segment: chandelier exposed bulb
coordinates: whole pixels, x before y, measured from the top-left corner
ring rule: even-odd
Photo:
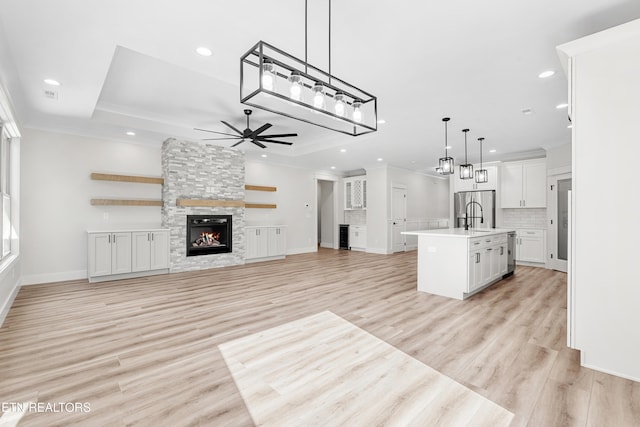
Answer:
[[[353,105],[353,120],[358,123],[361,123],[363,119],[363,115],[361,107],[362,107],[362,102],[358,100],[354,100]]]
[[[303,87],[302,82],[302,78],[299,72],[293,71],[288,79],[291,84],[290,89],[290,98],[297,101],[300,101],[302,97],[302,89]]]
[[[263,64],[262,85],[264,90],[273,91],[275,90],[276,72],[275,65],[270,60],[265,60]]]
[[[345,106],[346,108],[345,99],[345,95],[341,92],[337,92],[334,98],[335,100],[335,104],[334,108],[335,110],[335,114],[341,117],[343,117],[345,113]]]
[[[316,82],[313,88],[314,95],[313,98],[313,103],[315,108],[320,109],[324,109],[325,107],[325,100],[324,87],[322,83],[318,82]]]

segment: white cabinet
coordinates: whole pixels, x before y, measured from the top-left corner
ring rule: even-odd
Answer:
[[[350,249],[359,250],[365,250],[367,243],[366,230],[366,226],[362,225],[350,225],[349,230],[349,243]]]
[[[169,258],[168,243],[169,235],[168,231],[137,231],[131,233],[132,249],[132,271],[136,272],[163,269],[169,268]]]
[[[253,261],[257,260],[261,261],[271,259],[278,259],[283,258],[286,254],[286,226],[249,226],[245,228],[246,240],[246,250],[245,257],[246,261]]]
[[[455,167],[456,172],[451,176],[453,192],[470,191],[495,190],[497,189],[498,175],[498,168],[495,166],[489,166],[483,165],[483,168],[487,170],[488,176],[488,182],[484,183],[476,183],[475,178],[469,179],[461,179],[459,173],[459,166]],[[473,165],[474,169],[474,175],[476,170],[480,168],[480,164],[476,165]]]
[[[151,274],[167,273],[169,268],[169,230],[153,229],[155,230],[112,231],[88,232],[88,262],[87,266],[88,278],[90,282],[105,280],[113,280]]]
[[[365,177],[353,177],[344,179],[344,210],[366,209],[367,205],[367,183]]]
[[[516,235],[516,260],[520,261],[540,263],[544,263],[545,259],[544,230],[517,230]]]
[[[535,160],[534,161],[512,162],[506,163],[502,166],[500,191],[501,193],[501,208],[542,208],[546,207],[546,165],[545,161]]]
[[[501,279],[503,275],[507,273],[507,238],[506,234],[501,234],[469,239],[468,274],[467,293],[470,293],[487,285]]]

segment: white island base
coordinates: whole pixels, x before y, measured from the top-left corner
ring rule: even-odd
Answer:
[[[502,279],[507,272],[508,249],[507,244],[507,233],[512,230],[494,229],[478,231],[472,230],[466,231],[460,228],[406,232],[402,234],[418,236],[418,255],[417,272],[418,280],[417,289],[420,291],[462,300]]]

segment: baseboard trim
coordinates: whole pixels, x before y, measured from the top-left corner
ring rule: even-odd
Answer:
[[[79,270],[77,271],[72,271],[55,273],[51,273],[31,275],[26,275],[21,278],[21,285],[32,285],[73,280],[87,279],[87,270]]]
[[[585,361],[584,351],[581,351],[581,366],[601,372],[637,382],[640,382],[640,377],[635,377],[608,369],[602,368],[598,366],[587,363]]]
[[[307,253],[317,252],[317,246],[310,246],[312,247],[300,248],[296,248],[288,250],[287,251],[287,255],[293,255]]]
[[[0,327],[2,326],[18,293],[21,287],[19,281],[14,285],[13,290],[5,301],[0,310]]]
[[[394,252],[387,250],[389,249],[375,248],[366,248],[365,252],[370,253],[384,255],[388,255],[393,253]]]

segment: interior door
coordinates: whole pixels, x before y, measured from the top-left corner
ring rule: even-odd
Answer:
[[[547,192],[548,210],[548,253],[547,260],[550,268],[564,272],[567,272],[567,265],[569,253],[568,247],[569,233],[569,196],[572,185],[571,174],[563,174],[561,175],[555,175],[548,178]]]
[[[406,187],[396,186],[392,186],[392,207],[391,211],[392,219],[392,240],[393,252],[398,252],[405,251],[406,245],[406,241],[405,236],[401,234],[405,230],[406,224],[406,210],[407,194]]]

